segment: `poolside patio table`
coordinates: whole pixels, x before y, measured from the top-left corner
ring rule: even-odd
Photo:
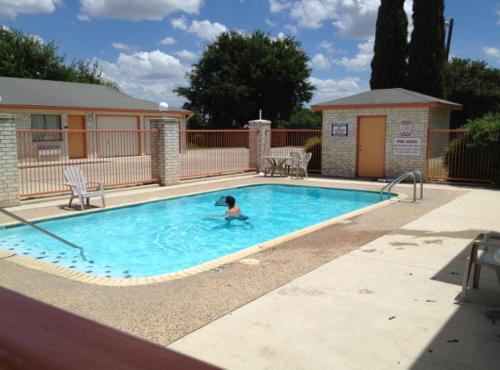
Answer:
[[[269,172],[273,177],[275,172],[283,176],[288,176],[287,168],[287,164],[291,157],[289,156],[275,156],[271,155],[269,156],[264,156],[262,157],[267,163],[265,167],[264,174],[266,177]]]

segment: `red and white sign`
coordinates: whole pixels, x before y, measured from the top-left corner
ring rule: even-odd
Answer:
[[[400,124],[400,136],[411,136],[411,134],[413,130],[413,122],[411,121],[402,121]]]

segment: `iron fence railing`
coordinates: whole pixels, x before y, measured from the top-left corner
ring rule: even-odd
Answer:
[[[321,149],[322,129],[269,129],[266,133],[269,137],[266,139],[269,141],[270,151],[269,155],[284,156],[289,156],[291,152],[298,152],[302,154],[306,152],[311,152],[312,156],[307,170],[312,173],[321,173]]]
[[[106,187],[137,184],[153,183],[159,181],[153,174],[151,159],[151,149],[152,143],[158,136],[158,130],[103,130],[90,129],[86,130],[17,130],[18,163],[20,186],[20,196],[26,197],[67,191],[63,173],[65,167],[72,165],[78,165],[82,169],[90,181],[103,181]]]
[[[488,145],[477,143],[467,129],[429,129],[428,134],[427,157],[427,178],[431,181],[455,181],[485,183],[490,183],[494,181],[495,177],[500,175],[500,143],[493,143]]]
[[[255,134],[246,129],[236,130],[191,130],[180,130],[180,175],[182,179],[228,174],[256,170],[256,164],[255,153],[251,149]]]

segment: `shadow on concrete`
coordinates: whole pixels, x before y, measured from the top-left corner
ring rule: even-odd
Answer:
[[[422,352],[411,368],[412,370],[447,369],[468,369],[495,370],[500,369],[500,290],[495,274],[491,269],[482,268],[479,289],[471,289],[467,294],[468,301],[464,303],[456,301],[456,311]],[[471,252],[468,245],[442,269],[435,274],[432,279],[451,284],[461,285],[466,257]],[[442,234],[436,233],[436,239]],[[468,229],[464,233],[473,231]]]

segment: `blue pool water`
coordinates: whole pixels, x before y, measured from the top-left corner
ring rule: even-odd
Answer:
[[[0,248],[89,274],[117,278],[144,277],[179,271],[217,258],[373,204],[380,201],[378,193],[372,192],[286,185],[254,185],[165,200],[93,213],[39,222],[37,224],[84,248],[86,261],[82,260],[78,252],[26,226],[0,228]],[[232,194],[249,221],[245,222],[234,220],[229,222],[222,218],[207,218],[208,215],[221,214],[226,210],[222,207],[215,207],[214,203],[222,196]]]

